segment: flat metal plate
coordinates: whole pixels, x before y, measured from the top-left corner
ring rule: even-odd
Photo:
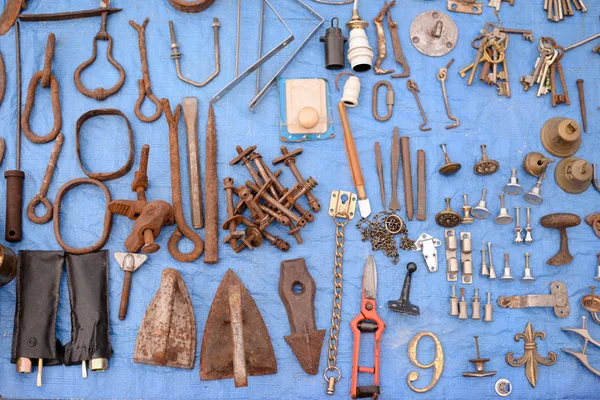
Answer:
[[[410,34],[411,42],[416,49],[423,54],[429,56],[442,56],[449,53],[456,46],[458,39],[458,30],[457,26],[449,16],[439,11],[428,11],[417,16],[410,26]],[[440,37],[435,37],[436,25],[441,22],[441,32]]]
[[[472,0],[447,0],[447,10],[452,12],[467,13],[467,14],[480,15],[482,14],[482,8],[483,4]]]

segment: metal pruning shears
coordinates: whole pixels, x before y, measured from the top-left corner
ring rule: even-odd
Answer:
[[[352,320],[350,324],[354,337],[351,396],[352,399],[371,397],[376,400],[380,393],[379,379],[380,373],[380,347],[381,337],[385,328],[385,324],[378,315],[376,311],[377,276],[376,265],[373,257],[369,256],[365,265],[363,277],[361,311],[359,315]],[[360,345],[360,337],[361,333],[374,333],[374,358],[373,367],[360,366],[358,363],[359,359]],[[374,375],[372,385],[364,386],[358,386],[358,373],[369,373]]]

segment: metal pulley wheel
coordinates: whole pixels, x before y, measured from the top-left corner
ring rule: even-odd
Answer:
[[[417,16],[412,23],[410,29],[410,36],[413,46],[420,52],[428,56],[442,56],[449,53],[456,46],[458,39],[458,29],[456,24],[448,15],[438,11],[428,11]]]

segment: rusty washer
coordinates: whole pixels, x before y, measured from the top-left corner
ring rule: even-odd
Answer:
[[[31,142],[39,144],[47,143],[55,139],[59,133],[62,127],[62,122],[58,80],[52,72],[52,61],[54,53],[56,37],[52,32],[48,36],[45,56],[44,69],[34,74],[30,82],[27,93],[26,102],[21,120],[22,129],[24,134]],[[35,98],[37,85],[41,81],[42,88],[51,88],[52,106],[54,117],[54,124],[52,129],[48,134],[41,136],[34,133],[31,129],[29,121]]]
[[[53,214],[54,224],[54,231],[56,239],[59,245],[66,251],[73,254],[85,254],[100,250],[107,243],[112,227],[112,213],[109,211],[108,206],[111,200],[111,196],[107,187],[100,180],[85,178],[76,178],[64,184],[58,191],[55,198],[55,202]],[[60,228],[60,212],[63,197],[68,191],[80,185],[92,185],[96,186],[102,190],[104,194],[107,207],[104,218],[103,232],[99,240],[94,244],[85,248],[75,248],[66,244],[62,238]]]
[[[76,151],[79,164],[84,173],[89,177],[101,181],[116,179],[123,176],[129,172],[133,166],[134,156],[134,142],[133,131],[130,123],[124,113],[117,109],[98,109],[94,110],[91,110],[83,114],[78,120],[76,124]],[[82,125],[88,120],[98,116],[118,116],[123,118],[127,125],[128,130],[129,148],[129,153],[126,163],[119,170],[112,172],[93,173],[86,170],[82,161],[80,144],[81,130]]]

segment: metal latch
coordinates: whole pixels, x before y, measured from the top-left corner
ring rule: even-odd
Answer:
[[[556,281],[552,283],[550,288],[551,294],[547,295],[535,295],[513,296],[508,297],[504,296],[500,296],[498,299],[498,305],[503,308],[512,308],[549,307],[553,307],[557,317],[564,318],[570,314],[570,309],[567,288],[564,282]]]
[[[478,15],[482,15],[482,3],[480,3],[475,0],[447,0],[447,10],[449,11],[463,13]]]
[[[357,200],[356,194],[349,192],[336,190],[332,192],[330,199],[330,203],[328,212],[330,216],[335,217],[348,218],[349,220],[353,219],[355,215],[355,211]]]
[[[438,269],[438,262],[437,251],[436,247],[441,246],[442,242],[438,239],[433,237],[426,233],[422,233],[419,237],[415,242],[415,247],[412,251],[421,251],[426,264],[430,272],[436,272]]]

